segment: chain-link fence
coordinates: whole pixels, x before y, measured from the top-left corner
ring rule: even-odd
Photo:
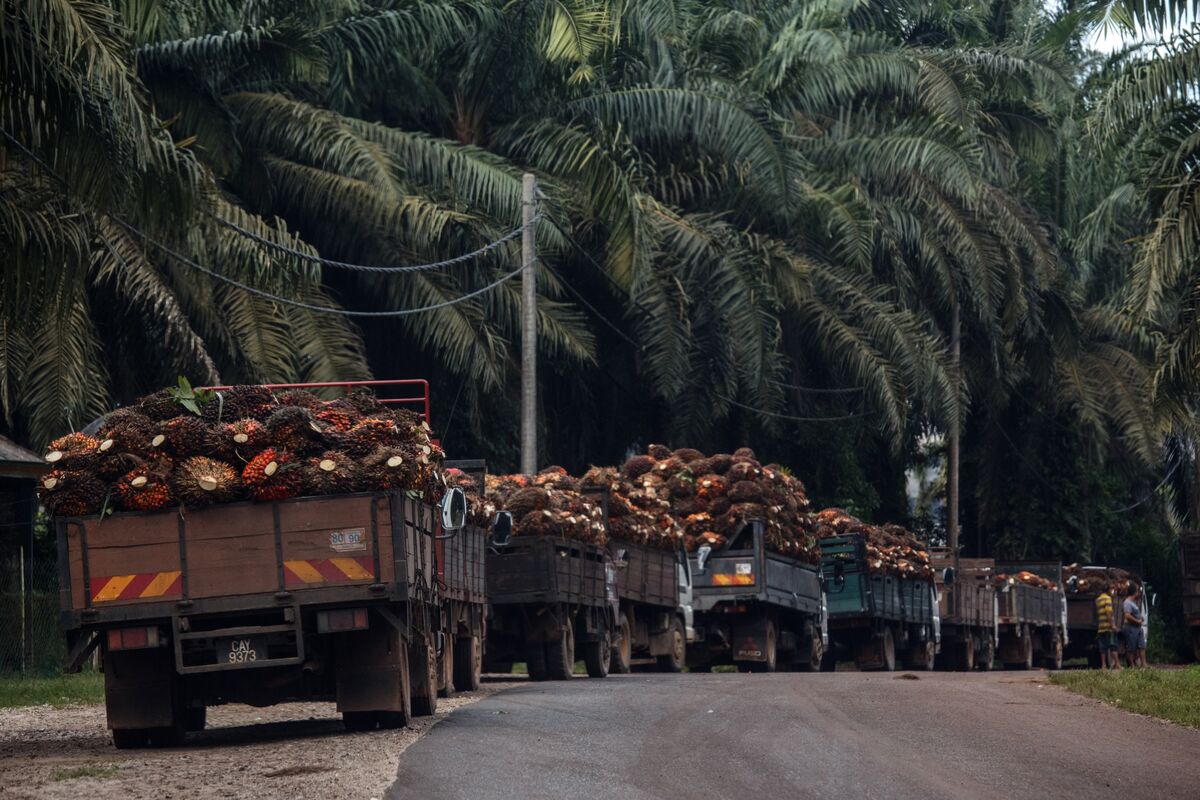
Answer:
[[[28,559],[19,553],[0,553],[0,674],[43,674],[56,672],[61,668],[65,654],[65,642],[59,626],[58,571],[54,560]]]

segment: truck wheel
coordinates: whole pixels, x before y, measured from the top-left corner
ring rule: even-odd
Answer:
[[[193,706],[186,709],[184,722],[186,731],[191,732],[196,732],[203,731],[206,726],[206,706],[202,705],[198,706]]]
[[[590,641],[585,644],[584,653],[584,659],[588,676],[592,678],[606,678],[609,671],[609,663],[612,649],[611,640],[611,634],[607,626],[596,641]]]
[[[454,650],[454,674],[453,678],[455,687],[464,691],[477,691],[481,685],[482,663],[482,648],[479,635],[458,638]]]
[[[361,711],[356,712],[343,712],[342,716],[343,720],[343,724],[347,731],[352,732],[362,732],[375,730],[379,723],[381,712]]]
[[[543,681],[548,679],[547,661],[546,654],[547,646],[540,643],[528,643],[526,647],[526,664],[529,677],[532,681]]]
[[[992,671],[994,667],[995,653],[995,641],[989,633],[985,640],[978,658],[977,665],[981,671]]]
[[[885,628],[879,645],[881,652],[881,670],[891,672],[895,670],[896,661],[895,644],[894,634],[890,626]]]
[[[612,652],[610,662],[610,671],[617,674],[627,674],[631,671],[632,649],[632,638],[631,627],[627,615],[621,614],[619,621],[616,638]]]
[[[437,702],[437,675],[438,663],[435,648],[422,639],[409,645],[409,671],[411,687],[411,707],[413,716],[431,716],[436,714]]]
[[[438,697],[447,698],[453,697],[456,687],[454,672],[455,642],[457,638],[444,633],[442,651],[438,659]]]
[[[835,672],[837,664],[837,655],[834,646],[832,646],[825,650],[821,658],[820,667],[820,672]]]
[[[1034,651],[1032,637],[1032,632],[1027,626],[1023,626],[1021,632],[1021,660],[1014,662],[1005,662],[1006,668],[1022,670],[1029,670],[1033,668],[1034,658]]]
[[[774,673],[777,669],[777,634],[774,620],[767,619],[764,655],[765,660],[745,662],[739,666],[744,667],[744,671]]]
[[[1061,639],[1056,635],[1053,640],[1050,652],[1044,657],[1044,663],[1046,668],[1052,670],[1061,670],[1063,662],[1063,648]]]
[[[546,654],[546,670],[548,678],[552,680],[566,680],[572,677],[575,658],[575,643],[573,627],[573,621],[568,617],[565,621],[557,639],[548,643],[545,648]]]
[[[975,664],[975,649],[976,641],[974,635],[969,633],[962,644],[957,666],[960,670],[969,672],[974,670]]]
[[[675,673],[682,672],[686,663],[686,636],[683,623],[678,617],[673,617],[670,652],[657,656],[657,664],[660,671]]]
[[[114,746],[118,749],[139,749],[147,746],[149,739],[149,733],[147,729],[115,729],[111,731]]]
[[[807,660],[797,662],[796,666],[798,670],[805,672],[814,672],[821,671],[824,661],[824,649],[819,634],[814,634],[809,636],[808,656]]]
[[[936,653],[936,643],[931,639],[927,639],[922,643],[918,643],[912,646],[910,660],[913,668],[918,670],[931,671],[934,669],[934,664]]]

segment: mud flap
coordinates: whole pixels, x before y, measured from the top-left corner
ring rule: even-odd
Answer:
[[[737,623],[732,630],[732,657],[734,661],[748,661],[767,662],[767,639],[768,621],[765,616],[752,620]]]
[[[337,711],[345,713],[376,711],[404,712],[407,708],[408,680],[408,649],[398,630],[389,625],[373,627],[367,630],[343,633],[336,636],[336,691]]]
[[[175,671],[173,654],[168,647],[140,650],[106,652],[104,657],[105,697],[108,728],[116,730],[168,728],[175,726],[181,709],[179,679]]]

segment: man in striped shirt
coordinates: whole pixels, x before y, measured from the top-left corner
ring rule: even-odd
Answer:
[[[1113,611],[1113,601],[1107,586],[1103,586],[1095,601],[1095,606],[1098,623],[1097,634],[1097,647],[1099,652],[1101,668],[1106,669],[1120,670],[1120,664]]]

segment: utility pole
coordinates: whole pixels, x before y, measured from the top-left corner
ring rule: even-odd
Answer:
[[[956,571],[959,563],[959,498],[960,436],[962,409],[958,409],[958,413],[949,433],[947,489],[947,517],[948,541]],[[960,307],[956,299],[952,308],[951,327],[951,365],[956,393],[961,379],[960,366]]]
[[[537,331],[535,219],[537,209],[536,180],[533,174],[527,173],[523,175],[522,210],[522,223],[524,227],[522,234],[522,352],[521,453],[521,472],[527,476],[537,473],[537,420],[536,416],[537,396],[536,355]]]

